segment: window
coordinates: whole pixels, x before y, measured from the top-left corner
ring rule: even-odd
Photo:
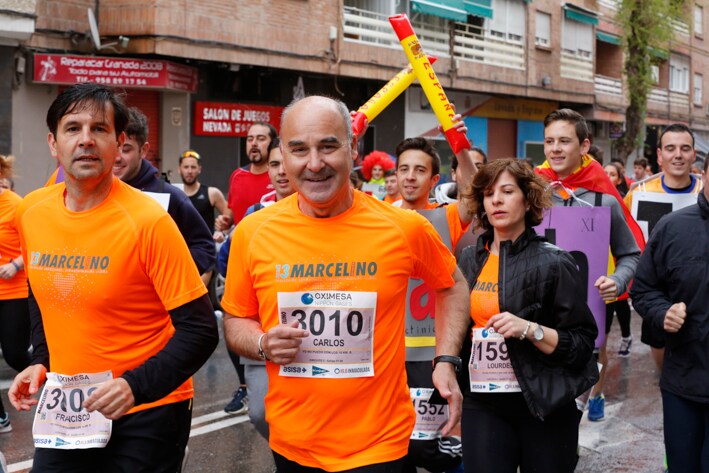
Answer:
[[[562,24],[562,50],[585,59],[591,60],[593,56],[593,45],[594,41],[593,26],[590,24],[572,20],[565,17]]]
[[[536,14],[536,20],[535,43],[538,46],[547,47],[551,47],[551,15],[543,12],[537,11]]]
[[[518,0],[493,0],[492,4],[493,10],[493,17],[488,24],[489,32],[491,36],[512,42],[519,43],[523,43],[525,36],[525,8],[524,3]]]
[[[671,55],[670,60],[670,82],[669,87],[670,91],[688,94],[689,92],[689,73],[690,69],[689,64],[689,60],[687,57],[675,55]]]
[[[693,86],[694,90],[693,97],[693,103],[698,106],[702,106],[703,100],[703,76],[700,74],[694,74],[694,81]]]
[[[653,85],[658,85],[660,82],[660,69],[659,65],[652,65],[651,68],[651,76]]]
[[[694,34],[699,37],[703,37],[703,7],[699,5],[694,5]]]

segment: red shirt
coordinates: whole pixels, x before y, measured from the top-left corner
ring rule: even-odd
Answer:
[[[233,213],[234,219],[234,224],[236,224],[243,218],[246,211],[253,204],[258,203],[263,195],[273,190],[270,180],[268,172],[257,174],[250,172],[246,166],[245,168],[237,168],[232,174],[230,178],[230,184],[228,194],[228,206]]]

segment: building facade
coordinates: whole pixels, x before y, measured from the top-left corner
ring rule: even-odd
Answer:
[[[189,147],[203,154],[203,181],[226,190],[230,171],[246,164],[244,137],[249,124],[259,119],[277,124],[282,110],[293,98],[310,94],[325,94],[340,98],[352,109],[356,109],[408,63],[387,19],[394,14],[407,13],[426,53],[438,57],[434,68],[449,98],[464,115],[473,142],[492,157],[530,157],[538,162],[543,158],[543,117],[560,106],[578,110],[592,123],[594,142],[604,149],[609,160],[612,140],[622,133],[627,94],[623,78],[619,27],[615,19],[618,0],[415,0],[206,0],[198,1],[169,0],[0,0],[0,59],[4,79],[0,87],[0,151],[18,157],[17,191],[23,194],[43,184],[56,165],[47,152],[44,116],[48,107],[61,88],[76,80],[96,80],[125,88],[128,103],[142,108],[150,118],[152,161],[176,178],[177,156]],[[709,46],[704,44],[705,0],[690,1],[689,22],[676,21],[669,55],[657,55],[656,84],[648,101],[648,140],[662,126],[677,120],[689,124],[701,138],[709,138],[709,109],[703,93],[704,78],[709,76]],[[436,131],[437,121],[420,87],[415,83],[374,121],[360,148],[364,153],[377,149],[389,152],[406,136],[424,135],[436,139],[446,165],[450,150]]]

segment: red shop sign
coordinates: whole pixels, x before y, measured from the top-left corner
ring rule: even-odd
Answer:
[[[194,122],[194,134],[202,136],[229,136],[234,137],[239,136],[243,137],[247,135],[248,129],[254,122],[266,122],[272,124],[278,131],[280,123],[280,118],[284,108],[280,106],[273,106],[246,104],[196,101],[195,105]]]
[[[171,90],[175,91],[196,92],[198,85],[198,69],[164,60],[152,60],[118,57],[76,56],[68,55],[42,54],[36,53],[33,59],[33,81],[39,83],[64,84],[72,84],[86,82],[91,82],[121,87]]]

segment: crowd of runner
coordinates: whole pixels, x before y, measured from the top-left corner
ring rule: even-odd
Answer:
[[[342,102],[317,95],[296,100],[283,110],[279,132],[269,123],[252,124],[245,141],[249,164],[233,172],[227,194],[199,182],[203,162],[198,151],[188,150],[177,158],[182,186],[171,185],[148,161],[147,120],[140,110],[126,107],[117,91],[97,84],[78,84],[62,91],[47,112],[48,149],[60,166],[45,187],[21,198],[11,190],[13,158],[0,155],[0,233],[0,347],[8,364],[19,372],[7,395],[17,410],[35,410],[33,472],[181,471],[189,434],[194,389],[191,378],[215,350],[219,335],[213,302],[221,303],[226,344],[237,375],[236,390],[225,412],[248,415],[257,430],[269,443],[278,472],[395,472],[570,473],[576,469],[580,418],[604,419],[608,335],[616,314],[621,328],[620,357],[632,351],[631,306],[643,318],[641,341],[651,346],[660,371],[667,470],[673,473],[709,473],[709,252],[709,179],[706,159],[697,175],[693,132],[682,123],[664,128],[656,150],[661,172],[647,175],[647,160],[638,159],[629,178],[622,162],[604,161],[582,116],[568,108],[554,111],[544,119],[544,162],[535,168],[528,160],[486,155],[482,148],[463,148],[451,156],[451,175],[441,184],[442,160],[432,142],[422,137],[405,138],[394,150],[358,156],[357,145],[367,128],[354,135],[350,112]],[[217,278],[226,278],[222,301],[211,301],[208,289]],[[0,433],[11,431],[10,415],[0,401]],[[454,117],[456,131],[468,132],[461,116]]]

